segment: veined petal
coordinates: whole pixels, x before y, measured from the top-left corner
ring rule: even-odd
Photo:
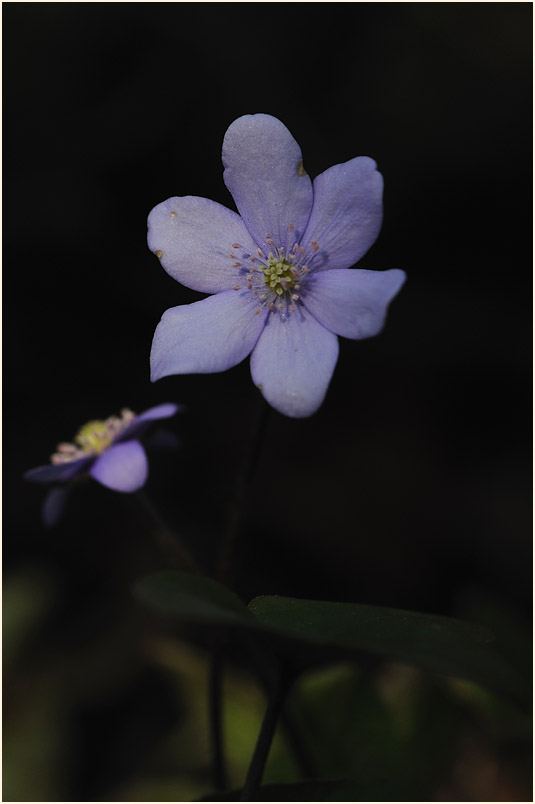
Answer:
[[[323,400],[336,364],[339,350],[337,337],[322,326],[304,307],[300,307],[283,321],[278,314],[270,316],[251,357],[251,373],[254,382],[270,405],[285,415],[297,418],[310,416],[318,409]]]
[[[248,291],[226,291],[191,304],[175,307],[166,311],[156,329],[151,350],[151,381],[173,374],[208,373],[224,371],[240,363],[252,350],[264,326],[267,310],[261,310],[255,297]]]
[[[89,463],[93,460],[93,456],[88,456],[71,461],[59,464],[51,464],[38,467],[29,470],[24,473],[24,479],[33,482],[46,484],[50,483],[65,482],[70,479],[83,472],[88,467]]]
[[[90,469],[90,475],[101,484],[115,491],[131,493],[140,489],[144,484],[148,475],[148,464],[146,454],[141,444],[135,440],[114,444],[105,452],[101,454]]]
[[[153,407],[136,416],[135,420],[124,430],[116,440],[116,442],[123,441],[133,437],[137,437],[147,430],[152,422],[157,420],[172,417],[180,410],[180,406],[173,403],[164,403]]]
[[[351,267],[362,257],[376,240],[382,223],[382,202],[383,180],[374,160],[368,157],[357,157],[345,163],[336,165],[323,172],[314,181],[314,204],[302,243],[308,253],[313,253],[314,240],[320,248],[308,264],[312,267],[341,269]]]
[[[148,219],[148,246],[158,256],[163,267],[175,280],[188,287],[201,292],[214,293],[230,289],[244,278],[238,264],[244,255],[256,254],[256,246],[239,215],[214,201],[199,197],[188,196],[171,198],[157,205],[150,213]],[[238,244],[241,249],[235,249],[232,244]]]
[[[382,328],[385,320],[388,305],[401,288],[406,278],[405,272],[398,269],[379,271],[360,269],[338,269],[340,270],[319,271],[309,277],[303,301],[307,308],[321,324],[335,334],[354,339],[366,338],[378,334]]]
[[[257,114],[243,116],[234,121],[226,132],[223,144],[222,158],[225,169],[224,180],[249,231],[260,247],[265,248],[266,234],[270,234],[276,245],[285,249],[290,248],[304,233],[312,206],[313,192],[311,180],[304,170],[300,147],[283,123],[271,115]],[[293,223],[293,230],[288,228]]]

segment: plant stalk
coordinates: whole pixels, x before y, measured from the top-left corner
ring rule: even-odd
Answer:
[[[279,718],[284,706],[285,701],[292,682],[279,671],[277,675],[269,697],[266,710],[257,742],[240,797],[240,801],[255,801],[257,796]]]

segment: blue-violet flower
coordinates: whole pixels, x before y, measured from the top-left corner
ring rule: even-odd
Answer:
[[[373,160],[363,156],[329,168],[312,182],[304,169],[300,147],[282,122],[267,114],[241,116],[227,130],[223,144],[224,179],[240,214],[208,199],[191,196],[171,198],[153,208],[148,219],[148,243],[169,275],[187,287],[214,295],[200,301],[166,310],[156,329],[151,351],[151,380],[174,374],[219,372],[234,367],[251,353],[251,375],[267,401],[280,412],[291,417],[306,417],[315,412],[322,403],[338,358],[338,335],[358,340],[375,335],[382,329],[388,304],[401,288],[406,274],[398,269],[382,271],[349,268],[363,256],[376,239],[382,222],[382,178]]]
[[[46,525],[53,525],[59,520],[69,493],[68,482],[82,475],[88,474],[101,484],[115,491],[129,493],[137,491],[145,484],[148,474],[147,456],[140,439],[154,421],[174,416],[181,409],[173,403],[165,403],[149,409],[138,415],[127,409],[123,409],[120,416],[111,416],[105,420],[90,421],[79,430],[73,443],[60,443],[52,456],[50,464],[29,470],[24,475],[25,479],[44,484],[54,484],[54,488],[49,491],[43,507],[43,518]]]

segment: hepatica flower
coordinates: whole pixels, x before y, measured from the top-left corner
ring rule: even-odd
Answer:
[[[59,520],[69,492],[68,482],[87,474],[101,484],[115,491],[129,493],[137,491],[145,484],[148,474],[148,464],[146,452],[140,440],[152,423],[175,415],[180,410],[176,404],[166,403],[149,409],[138,415],[127,409],[122,410],[120,417],[112,416],[104,420],[90,421],[79,430],[72,443],[60,443],[51,458],[50,464],[32,469],[24,474],[25,479],[35,482],[55,485],[46,498],[43,510],[45,524],[52,525]]]
[[[291,417],[306,417],[315,412],[322,402],[338,359],[338,335],[354,339],[368,338],[381,332],[388,304],[401,288],[406,276],[402,270],[375,271],[351,268],[365,253],[377,238],[382,218],[382,179],[372,158],[359,157],[327,169],[312,182],[304,169],[301,150],[287,128],[277,119],[267,114],[242,116],[230,125],[223,142],[224,179],[240,214],[210,200],[192,196],[171,198],[152,209],[148,221],[148,244],[174,279],[190,288],[213,295],[201,301],[166,310],[156,330],[151,351],[151,380],[174,374],[221,372],[238,364],[251,353],[251,377],[269,403],[280,412]]]

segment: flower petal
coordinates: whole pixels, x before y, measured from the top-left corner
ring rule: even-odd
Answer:
[[[90,456],[60,464],[53,464],[37,467],[26,471],[23,476],[28,481],[46,484],[58,482],[64,482],[83,472],[94,458]]]
[[[319,251],[308,263],[310,267],[333,268],[341,269],[351,267],[364,255],[377,238],[382,222],[382,202],[383,180],[374,160],[368,157],[357,157],[345,163],[333,166],[314,179],[314,204],[302,243],[307,251],[312,250],[313,240],[319,244]]]
[[[223,144],[222,158],[225,169],[224,180],[249,231],[260,247],[265,249],[266,234],[271,234],[276,245],[287,249],[304,233],[313,203],[313,192],[311,180],[304,170],[300,147],[283,123],[271,115],[259,114],[243,116],[234,121],[226,132]],[[293,231],[289,231],[289,224],[293,224]]]
[[[44,500],[41,513],[43,524],[47,527],[53,527],[60,521],[71,493],[71,486],[59,486],[49,490]]]
[[[224,371],[240,363],[252,350],[264,326],[267,309],[255,314],[258,302],[251,292],[227,291],[191,304],[175,307],[166,311],[156,329],[151,350],[151,381],[173,374],[208,373]]]
[[[212,293],[228,290],[243,280],[243,272],[233,264],[246,260],[251,254],[256,254],[256,246],[239,215],[218,203],[204,198],[190,196],[171,198],[156,206],[150,213],[148,219],[148,246],[158,256],[163,267],[178,282],[197,291]],[[241,249],[234,248],[232,244],[239,244]]]
[[[379,334],[384,324],[388,305],[401,288],[406,278],[405,272],[397,269],[378,271],[359,269],[339,269],[341,270],[320,271],[310,276],[303,299],[305,306],[322,325],[338,335],[353,339],[367,338]]]
[[[90,469],[90,475],[101,484],[115,491],[129,493],[139,490],[144,484],[148,475],[148,464],[146,454],[141,444],[135,440],[114,444],[105,452],[101,454]]]
[[[297,418],[309,416],[315,412],[322,403],[337,361],[338,353],[338,338],[326,329],[302,306],[283,320],[276,313],[270,316],[251,357],[251,372],[253,380],[269,404],[285,415]]]
[[[138,436],[145,432],[153,421],[168,418],[173,416],[181,409],[180,406],[173,403],[164,403],[148,409],[142,413],[138,415],[116,440],[116,443]]]

